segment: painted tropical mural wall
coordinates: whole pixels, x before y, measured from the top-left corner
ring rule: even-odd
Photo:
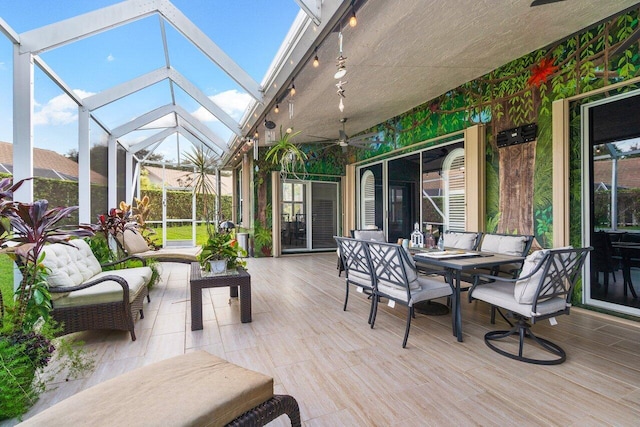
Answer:
[[[344,154],[340,148],[318,152],[316,147],[302,147],[308,155],[307,168],[314,173],[343,174],[345,164],[379,155],[379,154],[458,131],[479,123],[487,124],[487,218],[486,230],[490,232],[535,234],[537,247],[549,247],[552,243],[552,159],[551,105],[554,100],[569,97],[633,78],[640,74],[640,43],[639,8],[588,29],[576,35],[547,47],[530,53],[421,105],[370,130],[380,132],[385,141],[373,150],[349,150]],[[498,132],[529,123],[538,123],[538,136],[536,141],[498,149],[495,142]],[[572,179],[572,239],[579,243],[579,211],[580,190],[579,161],[574,161]],[[574,114],[572,133],[574,142],[579,140],[579,118]],[[257,185],[257,197],[266,199],[267,193]],[[572,148],[576,160],[579,152],[577,141]],[[627,85],[622,91],[636,90],[637,85]]]

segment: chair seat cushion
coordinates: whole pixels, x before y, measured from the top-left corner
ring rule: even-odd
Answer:
[[[372,275],[361,272],[354,270],[350,270],[348,273],[348,279],[349,281],[366,288],[373,288],[371,277]]]
[[[443,277],[434,277],[417,277],[416,282],[420,287],[411,291],[411,299],[407,302],[407,293],[406,289],[400,289],[395,286],[390,286],[378,283],[378,291],[396,300],[403,301],[409,306],[411,306],[416,303],[422,301],[448,296],[452,294],[451,286],[446,283]]]
[[[472,297],[476,299],[484,301],[492,305],[504,308],[509,311],[517,313],[529,318],[552,313],[566,309],[566,299],[557,297],[537,304],[536,313],[532,313],[532,304],[528,304],[518,303],[514,296],[514,284],[510,282],[506,282],[498,280],[491,283],[479,285],[473,290]]]
[[[23,426],[78,426],[87,425],[92,427],[113,426],[223,426],[244,413],[273,397],[273,379],[269,376],[240,367],[203,351],[197,351],[152,364],[124,374],[83,391],[26,420]]]
[[[52,305],[56,308],[70,307],[122,301],[122,294],[123,290],[120,284],[111,280],[106,281],[84,289],[67,293],[63,296],[54,300]],[[135,267],[125,269],[101,272],[89,280],[92,281],[108,275],[115,275],[124,278],[127,282],[129,286],[129,299],[131,303],[134,300],[149,282],[153,271],[148,267]]]

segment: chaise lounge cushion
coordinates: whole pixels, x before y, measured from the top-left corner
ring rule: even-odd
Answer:
[[[228,362],[204,351],[198,351],[158,362],[119,376],[83,391],[26,420],[22,426],[92,426],[223,426],[244,413],[273,397],[273,379],[263,374],[249,370]]]
[[[118,234],[117,239],[124,248],[128,255],[135,255],[142,258],[154,258],[160,261],[165,260],[175,262],[183,262],[188,263],[198,261],[198,256],[202,250],[201,246],[182,248],[162,248],[158,250],[150,249],[146,241],[141,234],[131,229],[126,229],[123,234]]]

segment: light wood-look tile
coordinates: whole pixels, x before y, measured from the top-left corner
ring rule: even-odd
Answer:
[[[451,332],[451,316],[418,316],[413,319],[407,349],[401,349],[407,311],[405,307],[380,305],[374,329],[367,324],[371,300],[351,288],[347,312],[343,311],[345,279],[337,277],[335,253],[247,260],[252,280],[253,323],[241,324],[238,299],[229,299],[229,288],[203,289],[203,330],[192,332],[189,287],[189,265],[163,263],[161,282],[151,290],[151,304],[144,303],[145,318],[136,322],[137,341],[132,342],[127,331],[93,331],[75,334],[95,356],[96,368],[79,379],[67,381],[62,375],[54,380],[54,389],[47,391],[26,418],[77,392],[131,370],[176,355],[202,350],[273,377],[275,393],[294,395],[300,405],[303,425],[312,427],[335,426],[561,425],[566,426],[637,425],[640,418],[640,325],[579,309],[559,318],[557,327],[544,322],[532,326],[535,333],[561,345],[567,353],[567,362],[558,366],[533,366],[502,357],[485,346],[484,333],[508,327],[501,318],[493,326],[489,321],[489,306],[480,302],[468,303],[462,294],[464,342],[458,343]],[[284,416],[272,423],[276,427],[290,425]]]

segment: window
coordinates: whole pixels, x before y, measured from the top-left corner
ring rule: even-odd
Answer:
[[[361,182],[361,228],[364,228],[375,225],[375,178],[373,172],[370,170],[366,170],[363,175]]]
[[[455,231],[465,231],[466,223],[465,177],[464,176],[464,149],[458,148],[448,154],[444,161],[442,170],[444,182],[445,218],[445,229]]]

